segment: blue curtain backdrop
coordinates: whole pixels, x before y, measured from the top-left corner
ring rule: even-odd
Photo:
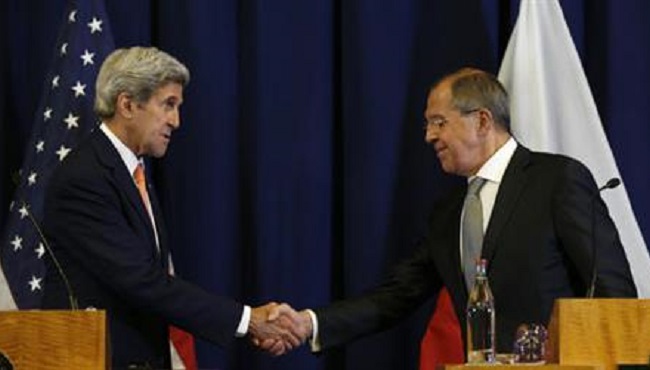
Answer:
[[[178,274],[213,292],[234,297],[254,306],[272,300],[291,302],[297,308],[312,307],[362,292],[377,282],[396,261],[411,252],[424,232],[430,202],[458,179],[443,175],[432,151],[424,143],[421,124],[428,86],[444,73],[470,64],[496,73],[518,10],[518,0],[280,0],[156,1],[106,0],[116,46],[156,45],[183,60],[193,73],[182,111],[182,128],[175,134],[166,159],[155,163],[156,181],[170,226]],[[583,63],[618,164],[646,239],[650,236],[650,201],[644,191],[650,187],[646,161],[650,158],[648,112],[650,104],[650,3],[645,0],[562,0],[562,6]],[[20,167],[66,0],[1,0],[0,9],[0,227],[4,221],[14,186],[10,178]],[[283,358],[271,358],[253,351],[242,341],[225,350],[200,341],[199,358],[202,368],[241,369],[416,369],[421,336],[431,303],[399,327],[321,356],[312,356],[305,347]]]

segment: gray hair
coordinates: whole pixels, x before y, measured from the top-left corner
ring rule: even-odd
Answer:
[[[103,62],[96,81],[96,92],[94,110],[101,119],[108,119],[114,116],[116,108],[117,98],[120,93],[125,93],[131,97],[137,102],[144,103],[148,101],[157,89],[171,82],[179,83],[184,86],[189,83],[190,75],[186,66],[170,55],[154,47],[133,47],[125,49],[118,49],[112,52]]]
[[[443,78],[442,80],[451,80],[451,104],[453,108],[463,113],[466,113],[479,108],[485,108],[491,112],[495,122],[501,126],[510,133],[510,122],[509,101],[508,94],[505,88],[494,75],[478,69],[470,68],[463,68]]]

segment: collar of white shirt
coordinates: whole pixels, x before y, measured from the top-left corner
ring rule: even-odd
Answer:
[[[123,162],[126,166],[132,176],[138,164],[142,164],[144,167],[144,163],[111,131],[105,123],[100,124],[100,128],[108,138],[118,152]]]
[[[477,176],[486,179],[490,182],[500,184],[507,167],[518,145],[514,138],[510,137],[507,142],[498,149],[484,164],[479,170],[475,176],[468,177],[468,182]]]

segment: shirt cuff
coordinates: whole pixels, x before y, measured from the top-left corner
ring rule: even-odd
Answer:
[[[310,317],[312,325],[312,335],[309,341],[312,352],[321,352],[321,347],[319,338],[318,327],[318,320],[315,312],[310,309],[306,310]]]
[[[247,305],[244,305],[244,306],[241,318],[235,334],[235,337],[239,338],[243,337],[247,334],[250,322],[251,314],[251,307]]]

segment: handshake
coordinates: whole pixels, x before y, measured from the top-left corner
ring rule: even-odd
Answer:
[[[265,305],[254,308],[252,308],[248,333],[252,344],[256,347],[274,356],[283,355],[305,343],[313,333],[312,321],[310,313],[306,310],[298,312],[289,305],[285,303],[280,304],[272,302]]]

